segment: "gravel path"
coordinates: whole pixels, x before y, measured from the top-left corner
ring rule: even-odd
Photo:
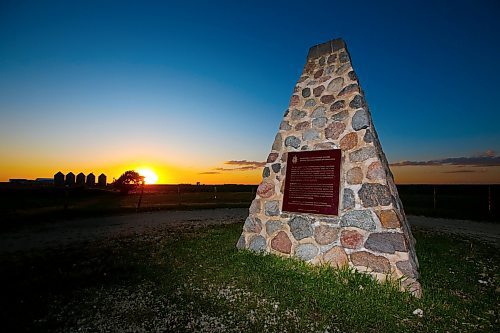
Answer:
[[[43,223],[36,225],[32,225],[13,231],[5,232],[0,235],[0,253],[59,247],[71,245],[81,242],[138,234],[152,234],[165,230],[170,231],[214,225],[238,223],[242,223],[248,214],[248,210],[244,208],[233,208],[229,209],[215,209],[184,211],[161,211],[127,215],[81,219],[63,222]],[[500,224],[423,217],[419,216],[408,216],[410,224],[418,228],[428,229],[467,236],[488,242],[500,248]]]

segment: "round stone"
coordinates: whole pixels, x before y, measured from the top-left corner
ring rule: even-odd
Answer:
[[[380,162],[376,161],[371,163],[368,167],[367,174],[367,178],[371,180],[381,180],[385,179],[385,172]]]
[[[326,112],[326,108],[323,106],[319,106],[312,112],[311,117],[313,118],[324,117]]]
[[[266,178],[270,176],[270,171],[269,167],[265,167],[263,170],[262,175],[263,178]]]
[[[243,226],[243,230],[247,232],[258,233],[260,233],[262,229],[262,227],[260,219],[256,217],[249,216],[245,221],[244,225]]]
[[[316,150],[320,150],[333,149],[337,148],[335,144],[331,142],[322,142],[314,145],[314,149]]]
[[[346,127],[345,123],[339,122],[334,122],[332,123],[326,127],[325,132],[325,136],[328,140],[329,139],[337,140],[339,137],[344,131]]]
[[[291,129],[291,127],[288,121],[282,121],[280,125],[280,130],[284,130],[286,131]]]
[[[344,266],[348,265],[348,258],[343,248],[339,246],[334,246],[326,252],[323,256],[324,261],[333,267],[340,268]]]
[[[357,231],[353,230],[343,230],[341,234],[340,239],[342,246],[346,248],[352,249],[356,249],[360,247],[363,243],[363,235]]]
[[[342,121],[347,118],[348,114],[348,112],[347,110],[343,110],[343,111],[337,113],[332,116],[331,119],[334,121]]]
[[[339,92],[338,96],[342,96],[347,95],[354,93],[359,93],[360,91],[359,86],[356,84],[351,84],[347,86]]]
[[[341,52],[339,55],[339,59],[340,63],[345,63],[349,62],[349,57],[347,53],[345,52]]]
[[[282,144],[282,138],[281,134],[278,133],[275,137],[275,139],[272,146],[272,150],[276,150],[277,151],[281,150]]]
[[[295,256],[305,261],[308,261],[312,259],[318,254],[319,250],[316,245],[309,243],[305,243],[307,244],[299,244],[295,249]]]
[[[249,208],[249,214],[256,214],[260,213],[261,209],[261,200],[259,199],[254,199],[251,204]]]
[[[269,181],[262,181],[258,187],[257,189],[257,193],[260,197],[264,198],[268,198],[275,194],[275,188],[274,183],[273,183]]]
[[[348,74],[348,77],[353,81],[357,81],[357,76],[354,71],[350,71]]]
[[[343,196],[343,200],[342,198],[343,205],[343,209],[346,210],[351,209],[355,207],[355,200],[354,193],[351,189],[345,188],[344,187]]]
[[[351,262],[356,266],[361,266],[366,267],[370,269],[374,272],[383,273],[390,273],[390,263],[388,259],[382,256],[377,256],[371,253],[365,251],[356,252],[351,254]]]
[[[243,235],[241,235],[236,245],[237,249],[242,249],[246,247],[245,238]]]
[[[337,54],[331,54],[328,58],[327,63],[330,64],[334,63],[335,62],[337,58]]]
[[[392,197],[388,187],[381,184],[373,183],[364,183],[358,193],[364,207],[368,207],[385,206],[392,204]]]
[[[398,216],[396,212],[394,210],[390,209],[388,210],[384,210],[378,211],[376,212],[383,227],[389,229],[397,228],[401,227],[400,221]]]
[[[373,142],[373,136],[370,130],[368,129],[367,129],[363,138],[364,142],[369,143]]]
[[[336,98],[332,95],[325,95],[320,98],[320,101],[325,104],[329,104],[333,102],[335,99]]]
[[[291,253],[292,242],[290,240],[288,236],[285,231],[280,231],[271,241],[271,248],[277,251],[282,253],[289,254]]]
[[[320,133],[315,129],[307,129],[303,134],[303,140],[305,141],[309,141],[316,140],[320,138]]]
[[[328,84],[327,89],[330,92],[336,93],[340,91],[342,88],[344,83],[344,79],[342,77],[338,77],[334,79]]]
[[[267,163],[271,163],[277,160],[277,159],[279,155],[278,153],[273,152],[269,154],[267,159]]]
[[[254,235],[256,236],[252,237],[249,243],[249,249],[256,252],[261,252],[265,251],[266,247],[266,241],[264,237],[260,235]]]
[[[313,93],[315,97],[319,97],[323,92],[325,89],[326,88],[322,85],[319,86],[313,89]]]
[[[376,252],[387,253],[393,254],[397,251],[402,252],[408,250],[403,234],[399,233],[386,232],[382,233],[371,233],[365,243],[365,248]]]
[[[363,173],[360,167],[355,167],[348,170],[348,171],[346,175],[346,180],[348,184],[361,184],[363,179]]]
[[[283,222],[282,222],[278,220],[270,220],[265,223],[266,229],[266,233],[270,236],[276,232],[277,231],[283,229]]]
[[[300,101],[300,97],[297,95],[292,95],[289,105],[290,107],[294,107],[298,105],[299,105]]]
[[[292,234],[296,240],[300,240],[304,238],[309,237],[313,235],[313,230],[310,221],[300,216],[294,216],[288,223]]]
[[[278,216],[280,213],[279,205],[279,201],[275,200],[271,200],[273,201],[269,201],[265,202],[265,215],[268,216]]]
[[[305,107],[309,108],[310,107],[314,107],[316,105],[316,101],[313,99],[308,99],[305,103]]]
[[[319,117],[321,118],[317,118],[313,119],[312,124],[313,127],[319,129],[324,128],[327,122],[327,118],[325,117]]]
[[[377,156],[376,151],[376,149],[372,146],[367,146],[369,147],[364,147],[354,151],[349,154],[349,160],[352,162],[361,162],[366,160]]]
[[[320,69],[314,73],[314,78],[316,79],[322,76],[323,74],[323,69]]]
[[[294,136],[288,136],[285,140],[285,146],[288,147],[290,146],[294,148],[299,148],[301,143],[301,140],[298,138]]]
[[[352,119],[352,128],[357,131],[369,127],[369,121],[367,112],[363,109],[359,109],[361,110],[356,111]]]
[[[304,88],[302,91],[302,96],[305,98],[309,97],[311,95],[311,91],[310,88]]]
[[[279,173],[279,172],[281,168],[281,164],[279,163],[275,163],[271,165],[271,167],[274,173]]]
[[[356,133],[355,132],[351,132],[344,136],[340,141],[340,147],[343,151],[347,151],[352,149],[356,147],[358,143],[358,137]]]
[[[337,241],[338,237],[338,228],[327,226],[329,225],[320,225],[314,229],[314,237],[317,243],[321,245],[327,245]]]
[[[291,119],[294,120],[298,120],[304,118],[307,114],[306,112],[301,110],[295,109],[294,109],[291,114]]]
[[[370,211],[366,210],[351,210],[346,213],[341,217],[340,226],[343,227],[355,227],[366,230],[371,231],[376,229],[376,225],[374,221]]]
[[[318,62],[320,66],[323,66],[324,65],[326,61],[325,57],[321,57]]]
[[[346,105],[344,100],[339,100],[332,104],[330,108],[331,111],[335,112],[346,107],[344,106]]]
[[[360,95],[358,94],[353,98],[349,104],[349,105],[352,109],[356,109],[364,107],[365,103],[365,102],[364,98]]]
[[[302,130],[310,128],[310,122],[308,121],[304,121],[299,123],[295,126],[295,130],[299,131]]]
[[[343,64],[345,65],[341,65],[336,71],[336,74],[340,75],[344,75],[346,73],[350,70],[351,70],[351,66],[348,64]]]

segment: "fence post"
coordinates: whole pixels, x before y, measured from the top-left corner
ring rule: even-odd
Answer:
[[[178,184],[178,190],[177,188],[178,192],[177,190],[178,194],[178,204],[180,207],[181,203],[181,197],[180,184]]]
[[[218,199],[217,198],[217,189],[215,185],[214,187],[214,200]]]
[[[488,188],[488,211],[491,216],[492,213],[492,198],[491,185],[489,185]]]
[[[437,204],[436,201],[436,187],[434,184],[433,189],[433,205],[435,211],[436,209]]]

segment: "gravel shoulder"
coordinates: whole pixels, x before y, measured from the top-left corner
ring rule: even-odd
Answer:
[[[244,208],[226,208],[185,211],[164,211],[94,218],[88,218],[63,222],[43,223],[29,226],[0,234],[0,253],[63,247],[78,244],[76,243],[124,236],[132,236],[136,234],[153,234],[163,231],[172,231],[218,225],[237,223],[242,223],[248,214],[248,210]],[[423,229],[434,230],[440,232],[456,234],[484,241],[500,248],[500,224],[424,217],[420,216],[407,216],[412,227]]]

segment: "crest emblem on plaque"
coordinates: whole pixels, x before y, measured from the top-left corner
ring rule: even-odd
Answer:
[[[295,154],[295,156],[293,156],[292,161],[293,164],[296,164],[298,162],[298,158]]]

